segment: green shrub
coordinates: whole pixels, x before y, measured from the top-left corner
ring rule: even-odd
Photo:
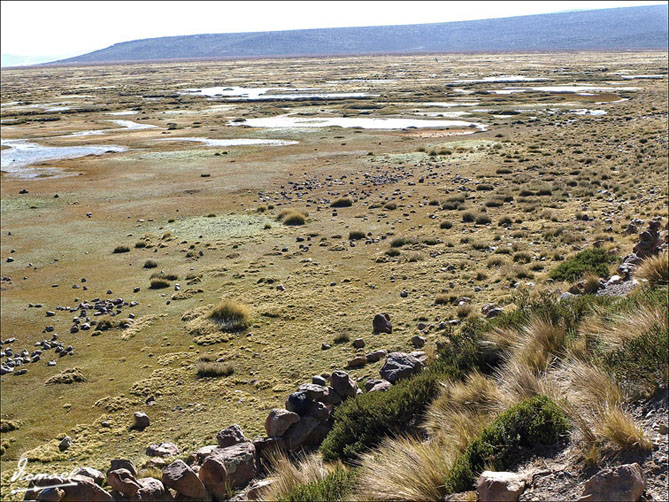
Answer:
[[[555,280],[562,281],[573,281],[581,278],[587,272],[592,272],[601,277],[608,277],[609,264],[615,263],[616,258],[610,255],[602,249],[588,249],[578,253],[572,258],[562,263],[550,272],[550,277]]]
[[[426,409],[438,392],[439,374],[433,371],[425,371],[415,377],[399,381],[385,392],[364,393],[346,401],[335,411],[333,428],[320,447],[325,461],[333,461],[337,459],[353,461],[362,453],[378,445],[384,437],[406,430]]]
[[[351,231],[349,234],[349,240],[360,240],[364,239],[366,235],[365,232],[361,231]]]
[[[348,198],[340,198],[331,203],[330,207],[337,208],[349,207],[352,206],[352,201]]]
[[[505,470],[511,467],[519,447],[530,448],[555,444],[569,431],[570,425],[566,414],[546,396],[541,395],[526,400],[508,409],[484,428],[480,436],[472,442],[455,462],[445,482],[447,493],[454,493],[472,490],[478,477],[484,469]]]
[[[281,499],[290,502],[302,502],[325,501],[340,502],[338,501],[350,500],[350,495],[357,476],[357,471],[353,469],[349,470],[338,467],[335,471],[329,474],[324,478],[315,482],[296,486],[285,498]]]
[[[356,460],[359,455],[378,445],[387,436],[402,432],[407,433],[421,416],[438,393],[439,381],[446,379],[461,379],[475,368],[489,374],[499,362],[500,358],[498,354],[481,352],[480,348],[481,334],[486,325],[477,318],[464,323],[458,334],[447,335],[449,340],[438,352],[438,358],[422,372],[415,376],[400,381],[384,392],[363,393],[344,402],[335,412],[333,428],[321,446],[323,457],[327,462],[339,459],[350,462]]]

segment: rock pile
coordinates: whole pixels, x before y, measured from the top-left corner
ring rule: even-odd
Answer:
[[[661,219],[655,219],[650,222],[647,229],[639,234],[639,242],[633,247],[633,252],[625,257],[622,264],[618,267],[618,271],[624,278],[628,278],[633,270],[645,259],[659,254],[669,248],[669,229],[664,232],[660,232],[661,226]],[[636,230],[636,224],[643,224],[643,220],[634,220],[630,225],[627,231]]]

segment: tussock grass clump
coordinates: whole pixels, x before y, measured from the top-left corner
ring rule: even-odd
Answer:
[[[352,203],[351,199],[347,198],[341,198],[336,200],[331,203],[330,207],[336,208],[351,207]]]
[[[559,281],[573,281],[581,278],[587,272],[592,272],[596,274],[600,277],[608,277],[609,264],[615,263],[616,258],[610,255],[602,249],[589,249],[580,252],[570,259],[560,264],[549,274],[552,279]]]
[[[396,257],[400,255],[401,254],[400,250],[399,250],[395,248],[391,248],[385,252],[386,255],[390,257]]]
[[[143,266],[143,268],[149,269],[151,268],[155,268],[158,266],[157,262],[151,259],[147,259],[149,260],[146,260]]]
[[[393,239],[390,244],[392,248],[396,248],[401,247],[408,244],[415,244],[417,243],[416,239],[412,238],[402,237],[398,237],[394,239]]]
[[[290,501],[294,502],[321,501],[335,501],[350,500],[350,494],[357,472],[346,468],[340,463],[328,465],[323,463],[321,456],[316,454],[298,456],[295,463],[285,453],[277,451],[270,454],[270,472],[268,478],[271,482],[260,494],[261,500],[270,501]]]
[[[150,280],[150,289],[162,289],[170,287],[170,282],[165,279],[161,278],[154,278]]]
[[[477,478],[484,469],[505,470],[512,465],[515,450],[519,447],[531,448],[555,444],[570,431],[570,423],[564,412],[546,396],[537,396],[511,407],[484,428],[480,436],[468,446],[464,452],[455,462],[445,481],[447,493],[461,492],[473,489]]]
[[[492,220],[491,219],[491,218],[486,215],[478,215],[475,220],[476,224],[483,225],[490,224]]]
[[[126,253],[130,251],[130,249],[129,247],[124,245],[119,245],[121,246],[116,246],[113,251],[114,254],[122,253]]]
[[[295,226],[304,225],[306,222],[306,214],[293,209],[286,209],[277,214],[277,221],[281,221],[284,225],[291,226]]]
[[[238,331],[246,329],[251,323],[252,319],[250,308],[246,305],[233,300],[224,300],[214,307],[207,317],[221,325],[224,331]]]
[[[448,229],[452,228],[453,225],[452,222],[448,221],[444,221],[440,223],[440,229]]]
[[[476,221],[476,216],[472,213],[468,211],[462,214],[462,222],[467,223],[471,223]]]
[[[365,239],[366,235],[365,232],[361,231],[350,231],[349,234],[349,240],[360,240]]]
[[[197,366],[197,377],[199,378],[212,377],[216,378],[218,377],[229,376],[233,374],[235,370],[233,365],[228,364],[218,363],[216,362],[200,361]]]
[[[173,273],[165,273],[164,271],[160,271],[158,272],[153,272],[150,277],[152,279],[156,278],[161,279],[163,279],[169,281],[173,281],[178,279],[178,275],[177,275]]]
[[[81,382],[85,382],[86,380],[83,373],[80,368],[68,368],[57,374],[49,378],[45,381],[45,385],[62,384],[71,384]]]
[[[669,284],[669,252],[665,252],[659,255],[645,259],[637,269],[634,274],[635,278],[647,280],[650,286],[654,287]]]
[[[386,438],[377,449],[363,456],[362,463],[354,494],[355,500],[377,500],[381,501],[394,500],[420,501],[431,500],[442,500],[445,493],[443,480],[447,477],[452,460],[443,444],[437,441],[421,442],[408,436],[401,436],[395,439]]]

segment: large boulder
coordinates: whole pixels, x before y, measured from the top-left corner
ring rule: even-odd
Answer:
[[[322,422],[327,421],[330,416],[330,410],[327,406],[320,402],[311,402],[304,416],[309,416],[314,418]]]
[[[314,429],[319,425],[320,421],[313,417],[309,416],[303,416],[299,422],[291,426],[283,436],[287,448],[291,451],[299,449],[305,442]]]
[[[524,490],[526,484],[524,479],[519,474],[508,472],[502,472],[484,471],[480,476],[478,480],[477,486],[480,502],[516,502]]]
[[[285,409],[272,409],[265,420],[265,431],[269,437],[273,437],[282,436],[290,426],[300,421],[300,417],[297,413],[291,412]]]
[[[217,435],[217,439],[219,447],[225,448],[240,443],[248,442],[249,441],[244,435],[239,425],[234,424],[220,431]]]
[[[307,411],[310,401],[306,393],[301,391],[290,394],[286,402],[286,410],[296,413],[301,416]]]
[[[579,501],[635,502],[639,500],[645,489],[645,480],[642,470],[638,463],[627,464],[612,468],[605,469],[596,474],[587,481],[582,484],[583,491]]]
[[[180,494],[200,500],[209,501],[210,497],[203,484],[195,473],[186,463],[181,460],[177,460],[164,468],[162,476],[162,481],[164,485],[175,490]]]
[[[105,475],[101,471],[88,467],[80,467],[75,473],[75,475],[85,476],[91,478],[97,485],[102,485],[105,479]]]
[[[38,496],[49,487],[57,485],[61,485],[65,483],[64,477],[53,475],[51,476],[46,476],[30,480],[28,484],[28,489],[24,495],[24,501],[33,500],[37,500]],[[59,494],[56,493],[54,494],[47,494],[47,496],[53,497]],[[61,495],[61,498],[64,494],[64,491]],[[42,487],[48,487],[43,489]]]
[[[392,333],[392,326],[389,315],[386,313],[375,314],[375,316],[373,319],[373,329],[374,333]]]
[[[137,477],[137,470],[133,462],[129,460],[125,459],[114,459],[110,461],[111,467],[107,472],[107,476],[110,471],[120,469],[127,469],[133,476]]]
[[[424,365],[415,356],[401,352],[391,352],[387,357],[384,366],[381,368],[380,373],[381,377],[393,384],[402,379],[407,378],[422,371]]]
[[[309,448],[318,448],[325,439],[328,434],[332,429],[332,425],[328,422],[321,422],[313,429],[307,437],[302,446]]]
[[[137,500],[144,502],[167,502],[172,500],[171,494],[160,480],[153,478],[141,478],[137,480],[141,487],[137,492],[136,495]]]
[[[63,487],[64,495],[60,502],[114,502],[111,494],[103,489],[92,481],[91,478],[84,476],[73,476],[67,479],[75,485]]]
[[[298,392],[304,392],[308,398],[314,401],[325,401],[329,393],[329,388],[326,386],[310,383],[299,385]]]
[[[40,491],[36,498],[37,502],[60,502],[65,494],[64,490],[59,487],[50,487]]]
[[[153,457],[169,457],[177,455],[179,452],[179,448],[174,444],[170,442],[163,442],[158,444],[151,444],[146,450],[146,455]]]
[[[111,488],[129,497],[134,497],[138,490],[142,487],[131,472],[126,469],[117,469],[107,473],[107,482]]]
[[[357,383],[352,379],[349,376],[346,372],[338,370],[333,372],[330,378],[330,385],[339,396],[344,399],[355,396],[358,389]]]
[[[228,484],[234,488],[239,488],[244,486],[257,475],[256,454],[254,445],[250,442],[241,443],[225,448],[217,449],[212,455],[222,460],[226,469]]]
[[[201,465],[207,457],[214,453],[215,451],[221,448],[217,445],[208,445],[200,448],[194,452],[189,455],[187,462],[190,465]]]
[[[218,456],[212,455],[205,459],[198,473],[198,476],[207,490],[212,496],[215,501],[221,501],[226,499],[228,495],[228,488],[226,484],[227,480],[227,473],[224,460]]]

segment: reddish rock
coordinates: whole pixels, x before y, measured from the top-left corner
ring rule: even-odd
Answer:
[[[373,329],[374,333],[392,333],[392,326],[389,315],[386,312],[381,314],[376,314],[373,320]]]
[[[265,420],[265,431],[269,437],[275,437],[282,436],[290,426],[300,421],[300,416],[296,413],[283,409],[272,409]]]
[[[215,501],[221,501],[227,498],[229,489],[226,485],[227,479],[227,473],[224,460],[218,456],[212,455],[205,459],[198,473],[198,476],[207,490],[212,496]]]
[[[219,447],[225,448],[240,443],[248,442],[249,441],[244,435],[239,425],[234,424],[220,431],[217,435],[217,439]]]
[[[171,494],[160,480],[153,478],[141,478],[137,480],[141,487],[136,493],[137,500],[144,502],[168,502],[172,500]]]
[[[96,484],[90,478],[83,476],[74,476],[68,479],[76,484],[73,486],[66,486],[62,488],[65,493],[60,502],[113,502],[112,495]]]
[[[640,499],[645,489],[645,480],[642,470],[638,463],[622,465],[614,468],[605,469],[601,471],[582,484],[583,491],[579,501],[636,502]]]
[[[236,444],[227,448],[217,449],[212,455],[224,461],[228,481],[231,487],[236,488],[244,487],[248,482],[256,476],[257,472],[255,446],[250,442]]]
[[[307,439],[313,430],[317,427],[320,422],[315,418],[308,416],[304,416],[300,421],[289,428],[287,432],[282,436],[288,449],[292,451],[299,449]]]
[[[107,473],[107,482],[111,488],[129,497],[133,497],[141,487],[132,473],[126,469],[116,469]]]
[[[164,468],[162,476],[162,481],[164,485],[175,490],[180,494],[197,499],[205,501],[209,501],[210,497],[203,484],[195,473],[186,463],[181,460],[177,460]]]
[[[334,371],[330,377],[330,384],[336,393],[344,399],[355,396],[358,389],[357,383],[349,377],[349,376],[346,372],[337,370],[339,371]]]

